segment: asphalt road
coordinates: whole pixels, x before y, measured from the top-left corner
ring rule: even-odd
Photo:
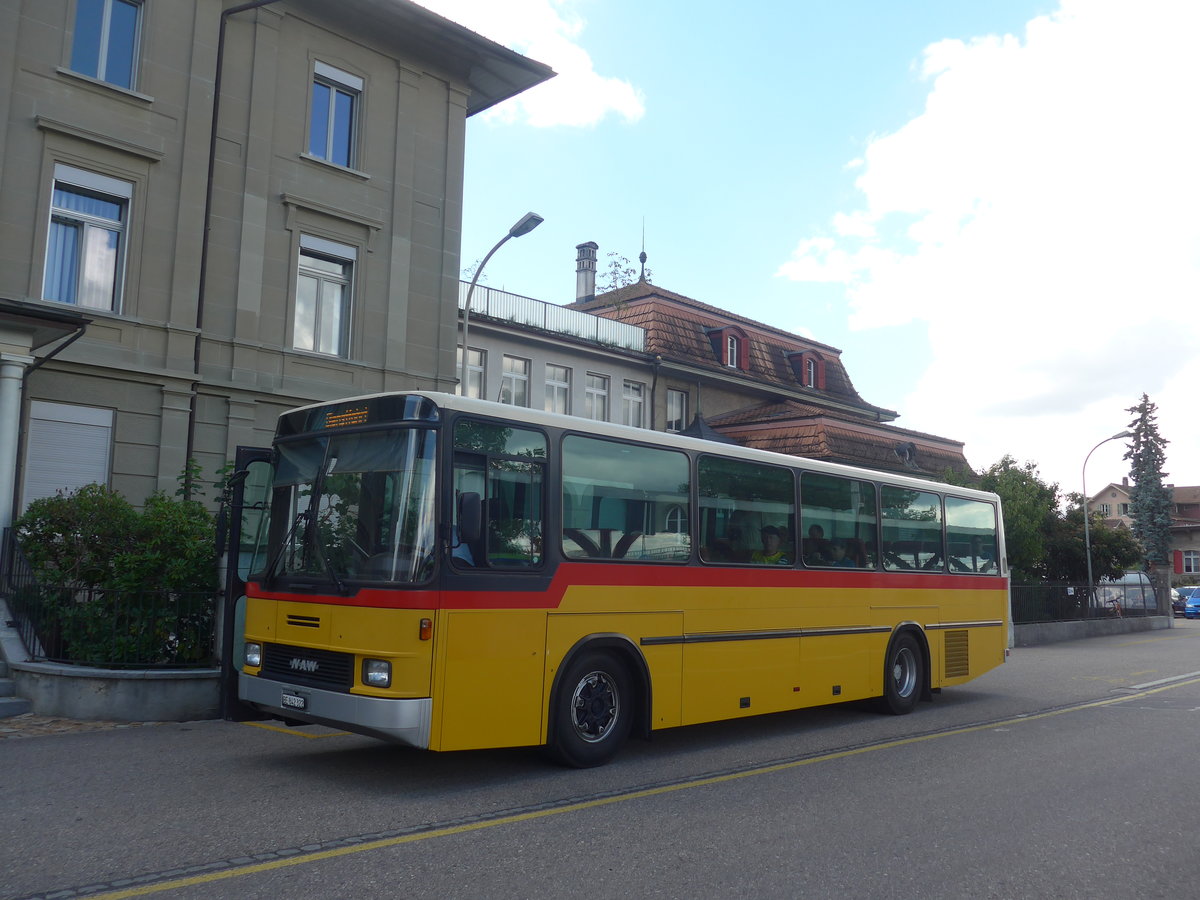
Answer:
[[[0,742],[0,897],[431,897],[891,897],[1198,897],[1191,859],[1200,824],[1200,796],[1190,775],[1200,724],[1200,622],[1178,622],[1176,629],[1016,650],[1007,665],[962,688],[944,691],[911,716],[894,718],[855,704],[663,732],[648,743],[635,741],[607,768],[578,771],[555,768],[531,750],[437,754],[402,749],[323,728],[202,722],[53,735]]]

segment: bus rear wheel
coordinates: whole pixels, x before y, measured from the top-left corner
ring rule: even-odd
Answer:
[[[911,634],[901,633],[894,638],[889,648],[885,664],[883,708],[894,715],[904,715],[913,711],[922,693],[924,676],[923,656],[916,640]]]
[[[602,765],[613,758],[629,734],[633,709],[630,679],[627,668],[620,660],[607,652],[586,652],[572,662],[562,676],[552,715],[553,726],[548,749],[553,758],[564,765],[580,768]]]

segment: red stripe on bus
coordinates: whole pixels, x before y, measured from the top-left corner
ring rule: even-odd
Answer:
[[[748,588],[913,590],[920,591],[1005,590],[1008,582],[997,576],[927,573],[753,568],[691,567],[625,564],[566,563],[560,565],[546,591],[470,590],[405,590],[362,588],[353,596],[262,591],[256,583],[249,586],[249,593],[256,597],[272,600],[374,608],[417,609],[558,609],[569,587],[726,588],[744,590]],[[507,573],[494,576],[501,585]]]

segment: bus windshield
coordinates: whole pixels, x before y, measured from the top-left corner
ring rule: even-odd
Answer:
[[[431,429],[393,428],[361,433],[329,433],[279,444],[274,484],[273,519],[283,525],[273,536],[267,580],[284,575],[326,579],[344,593],[345,582],[417,582],[432,575],[436,545],[435,508],[435,467],[436,433]]]

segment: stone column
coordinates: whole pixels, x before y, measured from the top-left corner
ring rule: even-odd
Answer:
[[[22,399],[22,382],[25,368],[34,362],[34,357],[0,352],[0,530],[11,526],[14,517],[17,453],[20,430]]]

